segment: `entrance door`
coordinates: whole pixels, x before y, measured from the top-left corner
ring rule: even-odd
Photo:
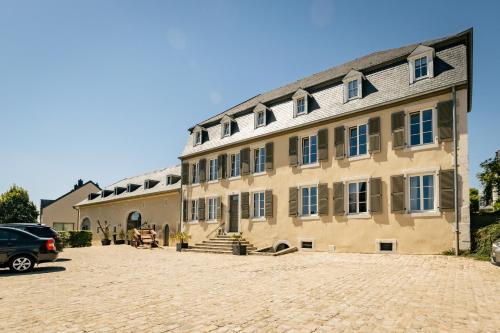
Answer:
[[[229,225],[228,232],[238,232],[239,230],[239,196],[237,195],[230,195],[229,198],[230,205],[229,206]]]

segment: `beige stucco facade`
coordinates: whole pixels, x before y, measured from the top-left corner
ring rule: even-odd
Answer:
[[[272,171],[256,175],[243,176],[233,179],[224,179],[197,185],[183,186],[183,197],[189,204],[193,199],[215,197],[222,197],[222,219],[212,221],[187,221],[182,228],[192,235],[192,243],[198,243],[207,238],[212,231],[224,221],[226,230],[229,218],[228,195],[246,192],[251,192],[273,190],[273,218],[239,219],[239,230],[245,238],[258,247],[275,246],[280,243],[300,247],[301,241],[311,241],[315,251],[328,251],[373,253],[378,251],[377,242],[384,240],[396,242],[395,252],[425,254],[438,253],[455,247],[455,228],[453,211],[443,212],[439,210],[439,170],[453,169],[453,142],[439,142],[437,134],[436,107],[438,102],[452,100],[452,89],[446,89],[439,94],[400,102],[392,105],[336,118],[290,131],[236,144],[231,147],[199,154],[183,159],[183,163],[194,163],[202,158],[210,160],[222,153],[230,154],[239,152],[243,148],[259,148],[271,141],[274,145],[274,167]],[[382,213],[335,216],[332,209],[333,183],[367,179],[382,177]],[[407,176],[423,173],[435,175],[434,210],[429,212],[396,214],[391,212],[390,187],[390,176],[403,174]],[[334,128],[341,125],[347,128],[367,122],[369,118],[379,116],[381,120],[381,151],[361,157],[347,158],[340,160],[334,158],[333,136]],[[467,90],[464,85],[456,93],[459,137],[458,138],[459,212],[461,248],[468,248],[470,243],[469,226],[468,169]],[[433,127],[434,143],[397,150],[392,149],[391,122],[391,113],[403,110],[407,113],[433,108]],[[289,217],[289,187],[328,183],[329,213],[325,216]],[[328,160],[313,166],[289,166],[289,136],[303,137],[314,134],[326,127],[329,133]]]
[[[80,224],[87,219],[90,223],[90,229],[93,234],[93,241],[98,242],[101,240],[102,232],[98,231],[98,220],[103,226],[106,221],[110,227],[111,235],[117,235],[122,229],[126,235],[128,217],[135,212],[139,212],[141,219],[141,224],[145,224],[150,227],[154,228],[158,234],[157,238],[160,244],[164,245],[168,244],[168,234],[176,231],[180,220],[180,194],[177,190],[164,193],[157,193],[150,195],[146,195],[124,199],[119,199],[97,203],[88,203],[79,206],[79,218]]]
[[[93,182],[88,182],[77,188],[61,197],[42,209],[40,220],[41,223],[54,228],[59,229],[63,227],[67,230],[74,230],[78,229],[78,211],[73,207],[79,202],[87,198],[88,194],[100,190]]]

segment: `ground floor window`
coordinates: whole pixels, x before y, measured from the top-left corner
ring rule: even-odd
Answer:
[[[54,230],[59,231],[69,231],[74,230],[74,223],[55,222],[54,222],[53,225]]]
[[[361,181],[359,182],[354,182],[348,183],[348,201],[349,199],[348,208],[348,213],[351,214],[367,213],[367,181]]]
[[[264,192],[255,192],[257,193],[253,193],[253,217],[256,218],[263,218],[265,214],[264,215],[265,209],[265,197]]]
[[[317,186],[312,186],[308,187],[302,187],[301,190],[301,215],[304,216],[310,216],[317,215],[318,212],[317,207]]]
[[[84,219],[81,224],[81,230],[89,231],[91,230],[91,226],[90,219],[88,218],[84,218]]]
[[[209,198],[208,201],[208,220],[216,220],[216,210],[217,198]]]
[[[431,175],[420,175],[410,176],[410,208],[412,212],[427,211],[434,210],[434,175],[430,174]]]

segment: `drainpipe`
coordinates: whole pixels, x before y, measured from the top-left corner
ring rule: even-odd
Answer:
[[[455,255],[458,256],[459,254],[460,238],[459,219],[458,215],[459,211],[458,206],[458,153],[458,145],[457,138],[458,140],[457,122],[456,99],[456,90],[454,85],[452,88],[452,104],[453,126],[453,140],[454,162],[454,210],[455,226],[456,240]]]

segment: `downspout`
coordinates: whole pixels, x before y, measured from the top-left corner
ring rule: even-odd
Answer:
[[[458,256],[460,248],[460,233],[458,211],[459,213],[458,204],[459,200],[458,199],[458,145],[457,138],[458,140],[457,125],[457,121],[456,98],[456,90],[454,85],[452,88],[452,104],[453,126],[453,141],[454,163],[454,208],[455,228],[456,238],[455,255]]]

